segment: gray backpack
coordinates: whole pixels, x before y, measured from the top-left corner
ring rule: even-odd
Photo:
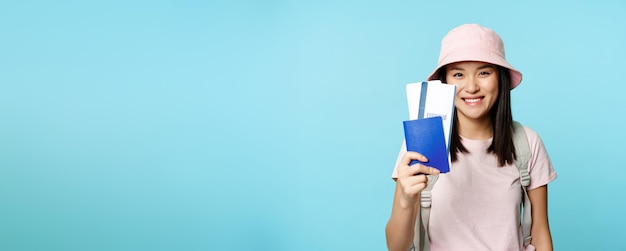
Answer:
[[[513,138],[516,154],[515,164],[519,170],[520,176],[520,181],[523,191],[523,200],[522,205],[523,215],[521,220],[523,237],[524,238],[523,245],[526,246],[531,242],[530,230],[532,222],[531,213],[531,205],[528,197],[526,188],[530,183],[530,176],[528,170],[528,164],[531,156],[527,137],[523,127],[519,122],[514,121],[514,131]],[[423,251],[430,251],[430,243],[428,233],[428,227],[431,205],[431,191],[438,178],[438,175],[428,175],[428,185],[421,193],[421,197],[419,213],[415,224],[413,244],[410,249],[412,251],[416,250]]]

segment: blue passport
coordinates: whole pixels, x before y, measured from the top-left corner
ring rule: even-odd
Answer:
[[[414,151],[422,154],[428,158],[428,162],[423,163],[422,161],[414,160],[409,164],[411,165],[419,163],[438,169],[441,173],[447,173],[450,169],[449,156],[445,139],[442,118],[443,117],[437,116],[436,117],[422,118],[415,120],[403,121],[407,151]]]

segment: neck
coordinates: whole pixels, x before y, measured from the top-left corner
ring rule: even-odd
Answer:
[[[463,118],[459,117],[458,120],[458,132],[462,137],[470,139],[481,140],[488,139],[493,137],[493,129],[492,124],[490,118],[478,120],[471,119],[467,118]]]

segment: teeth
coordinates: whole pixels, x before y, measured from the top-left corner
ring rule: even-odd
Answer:
[[[480,98],[476,98],[474,99],[465,99],[466,102],[470,102],[471,103],[480,101]]]

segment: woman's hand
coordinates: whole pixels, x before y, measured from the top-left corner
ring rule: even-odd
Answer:
[[[396,186],[391,217],[386,228],[387,246],[389,250],[408,250],[412,243],[414,235],[414,231],[417,214],[419,210],[419,197],[422,190],[426,189],[428,180],[426,176],[420,174],[438,174],[439,170],[420,164],[416,164],[409,166],[411,160],[417,160],[425,163],[428,161],[426,157],[419,153],[415,152],[406,152],[398,163],[397,170]]]
[[[426,175],[417,175],[420,174],[439,174],[439,170],[419,163],[409,166],[409,165],[412,160],[416,160],[427,163],[428,159],[420,153],[408,151],[404,154],[397,168],[398,174],[396,181],[400,187],[400,206],[405,207],[414,207],[418,201],[421,191],[427,187],[428,180]]]

